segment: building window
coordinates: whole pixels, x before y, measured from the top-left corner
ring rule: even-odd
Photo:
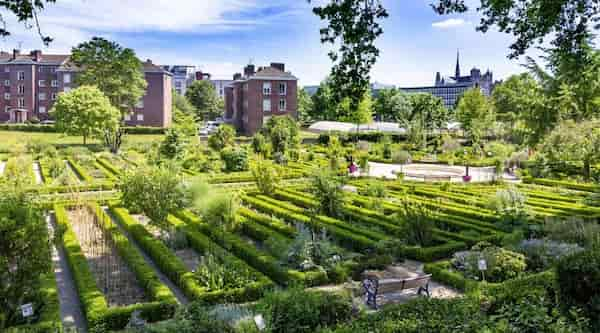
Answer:
[[[39,95],[38,96],[40,101],[46,100],[46,93],[39,93]]]
[[[68,84],[71,82],[71,74],[69,73],[64,73],[63,76],[63,83]]]
[[[137,121],[144,121],[144,115],[142,114],[137,114]]]
[[[263,112],[270,112],[271,110],[271,100],[269,99],[264,99],[263,102]]]
[[[244,99],[243,104],[243,108],[244,110],[248,109],[248,100],[246,99]]]
[[[136,103],[135,107],[138,108],[144,108],[144,103],[143,99],[141,99]]]
[[[10,100],[10,93],[5,93],[4,96],[5,101],[6,100]]]
[[[242,85],[243,92],[244,91],[248,91],[248,84],[246,83]]]
[[[286,83],[279,83],[279,94],[282,95],[286,95],[287,90],[287,86]]]
[[[54,87],[58,87],[58,81],[56,80],[52,80],[51,82],[51,86]]]
[[[4,111],[8,113],[9,111],[10,113],[10,108],[11,108],[8,104],[7,106],[6,104],[5,109]]]
[[[23,85],[19,85],[18,88],[18,94],[23,95],[25,92],[25,86]]]
[[[38,66],[38,71],[39,73],[43,73],[44,70],[42,69],[44,69],[43,66]]]
[[[263,95],[270,95],[271,93],[271,83],[269,82],[264,82],[263,85]]]
[[[279,100],[279,111],[283,111],[282,112],[286,111],[286,99],[283,98]]]
[[[16,105],[20,108],[21,108],[25,107],[25,99],[23,98],[19,98],[18,101],[18,105]]]
[[[40,113],[46,113],[46,107],[44,106],[39,106],[38,111]]]
[[[10,68],[7,66],[5,67],[4,68],[4,72],[9,73],[10,72]]]
[[[25,80],[25,72],[23,71],[19,71],[17,77],[18,75],[18,80],[20,81]]]
[[[10,85],[10,80],[5,80],[4,82],[4,86],[9,87]]]
[[[131,116],[129,113],[125,115],[124,118],[125,121],[129,121],[131,120]]]
[[[39,80],[38,82],[38,86],[41,87],[46,87],[46,81],[44,80]]]
[[[51,96],[51,100],[56,100],[57,96],[57,94],[56,93],[52,93]]]
[[[55,67],[51,67],[51,72],[54,73],[55,73],[57,68]]]

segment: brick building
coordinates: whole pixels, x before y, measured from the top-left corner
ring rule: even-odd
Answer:
[[[225,87],[225,121],[233,125],[240,132],[246,135],[254,135],[271,116],[287,115],[297,118],[297,78],[290,73],[285,71],[285,65],[281,63],[272,63],[267,67],[260,67],[255,71],[255,65],[249,65],[244,68],[244,75],[238,73],[233,76],[234,81]]]
[[[19,50],[15,50],[11,53],[0,51],[0,81],[3,91],[0,101],[0,122],[7,122],[20,123],[35,118],[42,120],[51,119],[49,112],[59,93],[71,90],[74,86],[74,78],[78,70],[69,65],[69,55],[47,55],[38,50],[32,51],[28,54],[21,54]],[[132,113],[125,116],[125,122],[129,125],[168,127],[171,123],[171,74],[147,60],[143,65],[144,74],[148,84],[147,91]]]

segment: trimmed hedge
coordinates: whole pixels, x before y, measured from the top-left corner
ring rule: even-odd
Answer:
[[[595,184],[589,183],[579,183],[567,181],[547,179],[536,178],[528,177],[523,177],[522,181],[527,184],[535,184],[547,186],[558,187],[563,187],[569,189],[588,192],[600,192],[600,186]]]
[[[239,207],[238,213],[245,218],[271,229],[287,237],[291,238],[295,237],[296,233],[296,229],[293,227],[262,214],[260,214],[252,210],[245,207]]]
[[[58,131],[57,130],[54,125],[30,124],[0,124],[0,130],[5,131],[39,132],[54,133]],[[125,133],[130,134],[164,134],[166,128],[157,127],[137,126],[135,127],[124,127]]]
[[[107,170],[115,176],[119,176],[121,173],[112,163],[107,160],[103,158],[97,158],[96,160],[100,166]]]
[[[76,175],[85,182],[88,183],[92,183],[96,180],[93,177],[88,174],[86,170],[85,170],[77,163],[71,157],[67,157],[67,161]]]
[[[115,246],[120,257],[124,259],[135,274],[140,284],[153,300],[152,302],[119,307],[109,308],[106,299],[96,285],[96,282],[90,270],[85,256],[74,233],[69,224],[65,206],[59,205],[54,205],[54,209],[57,223],[65,230],[63,237],[63,244],[67,254],[67,258],[72,271],[86,318],[90,329],[103,324],[108,330],[119,330],[125,327],[134,311],[140,311],[143,318],[151,322],[168,319],[173,315],[177,301],[169,288],[162,284],[152,269],[148,266],[143,257],[111,221],[98,204],[89,203],[88,207],[99,219],[99,224],[107,233]]]
[[[245,261],[251,266],[268,276],[281,285],[302,284],[309,286],[321,285],[328,282],[327,274],[323,272],[302,272],[294,270],[288,270],[278,264],[277,259],[247,243],[238,237],[230,233],[218,231],[204,223],[196,216],[190,212],[185,210],[181,210],[173,214],[194,229],[198,230],[207,235],[215,242]]]

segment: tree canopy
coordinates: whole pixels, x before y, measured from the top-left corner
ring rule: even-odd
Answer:
[[[197,118],[205,120],[213,120],[217,117],[223,114],[224,109],[220,107],[219,98],[213,85],[209,81],[203,80],[195,81],[187,88],[185,96],[196,110],[197,114]]]
[[[391,89],[383,89],[378,92],[378,95],[373,104],[373,112],[378,118],[384,121],[390,121],[401,122],[410,118],[412,110],[411,101],[408,94],[399,89],[393,88]]]
[[[13,0],[9,1],[0,1],[0,7],[9,12],[11,12],[16,16],[18,23],[25,23],[25,26],[30,28],[29,22],[34,21],[35,28],[43,43],[47,46],[52,42],[52,38],[43,34],[38,18],[38,13],[45,9],[45,4],[55,3],[57,0]],[[6,20],[1,14],[0,17],[0,37],[6,37],[11,34],[7,27]]]
[[[473,145],[478,145],[495,119],[493,111],[487,98],[480,89],[474,88],[465,92],[458,105],[456,112],[456,119],[461,123],[462,127],[468,135]]]
[[[84,85],[65,93],[61,93],[53,106],[51,113],[56,122],[56,126],[58,130],[70,135],[82,135],[84,145],[88,137],[102,137],[105,131],[114,131],[118,128],[121,117],[119,110],[112,105],[107,97],[95,86],[90,86]]]

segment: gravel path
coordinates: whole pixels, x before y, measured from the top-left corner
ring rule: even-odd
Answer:
[[[55,277],[57,285],[60,307],[60,312],[61,320],[65,330],[73,328],[78,332],[87,332],[86,320],[84,315],[82,309],[75,284],[69,267],[67,261],[66,256],[62,247],[57,248],[53,243],[52,248],[52,258]],[[53,214],[47,214],[46,221],[51,233],[53,233],[54,227],[54,218]]]
[[[43,183],[43,179],[39,162],[35,161],[33,164],[33,171],[35,176],[35,180],[36,184],[41,184]]]
[[[384,163],[369,162],[369,176],[392,179],[396,179],[395,173],[400,172],[406,173],[404,179],[409,180],[424,181],[423,176],[430,176],[451,177],[451,182],[463,182],[462,176],[467,174],[465,166],[455,166],[432,164],[413,163],[404,165]],[[495,167],[469,167],[469,175],[472,177],[471,182],[488,182],[493,180],[495,176],[494,171]],[[519,180],[515,177],[505,173],[501,178],[515,182]]]

